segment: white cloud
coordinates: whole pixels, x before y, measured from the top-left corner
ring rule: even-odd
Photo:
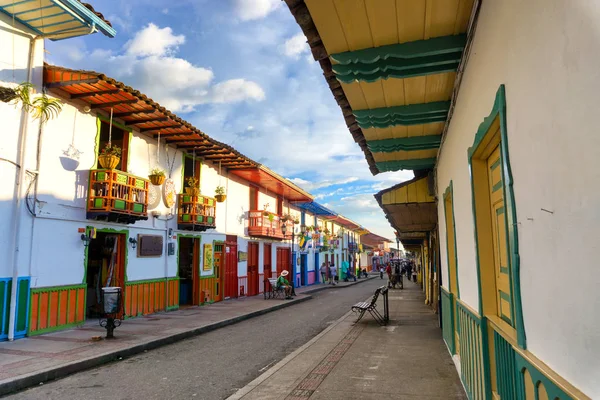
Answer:
[[[347,184],[358,180],[358,177],[347,177],[342,179],[334,180],[326,180],[318,182],[312,182],[305,180],[301,178],[295,178],[289,179],[291,182],[301,187],[305,190],[310,192],[311,191],[336,185]]]
[[[234,79],[226,81],[214,85],[211,98],[213,103],[225,103],[236,102],[248,99],[260,101],[265,100],[265,94],[262,88],[254,82],[243,79]]]
[[[310,48],[307,42],[304,34],[301,32],[286,40],[283,46],[283,52],[286,56],[291,57],[295,59],[299,59],[302,54],[310,52]]]
[[[260,19],[265,17],[281,5],[281,0],[235,0],[235,10],[238,16],[242,21],[246,21]]]
[[[174,35],[171,27],[160,28],[152,23],[150,23],[135,35],[133,39],[129,40],[124,46],[126,54],[140,57],[149,56],[161,56],[171,54],[177,50],[177,46],[185,43],[185,35]]]

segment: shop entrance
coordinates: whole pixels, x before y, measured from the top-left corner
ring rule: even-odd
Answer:
[[[108,286],[117,287],[121,287],[123,294],[125,283],[125,267],[126,235],[123,233],[115,233],[98,231],[95,238],[91,240],[87,250],[86,279],[87,287],[86,318],[98,318],[104,315],[102,309],[102,288]]]
[[[271,252],[272,248],[270,244],[265,243],[264,246],[263,267],[264,276],[265,280],[269,278],[271,278],[272,270]]]
[[[247,262],[248,268],[248,285],[247,292],[248,296],[253,296],[258,294],[259,292],[258,252],[259,247],[257,242],[249,242],[248,245],[248,258]]]
[[[225,252],[225,266],[224,289],[224,294],[225,298],[238,297],[238,271],[237,236],[233,235],[226,235]]]
[[[307,282],[306,281],[307,277],[308,259],[308,255],[306,254],[301,254],[300,259],[301,260],[300,264],[301,272],[300,277],[302,286],[306,286]]]
[[[215,278],[215,283],[214,294],[213,298],[215,302],[221,301],[223,299],[224,277],[224,257],[223,253],[224,249],[224,245],[221,243],[215,243],[214,245],[213,258]]]
[[[183,237],[179,236],[178,241],[178,265],[179,287],[179,303],[180,307],[185,306],[198,305],[199,289],[198,284],[200,244],[200,239],[192,237]]]

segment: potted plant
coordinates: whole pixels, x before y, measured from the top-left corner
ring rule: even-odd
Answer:
[[[215,197],[217,202],[221,203],[225,201],[226,199],[225,189],[224,187],[219,185],[219,186],[216,187],[215,192]]]
[[[25,82],[13,88],[4,86],[0,86],[0,101],[11,104],[16,104],[21,103],[22,108],[26,111],[32,113],[35,119],[40,119],[42,124],[58,115],[62,109],[62,104],[61,100],[48,98],[46,94],[44,93],[32,100],[31,94],[35,89],[35,85],[29,82]]]
[[[165,171],[158,167],[156,167],[151,170],[149,175],[149,179],[153,185],[158,186],[162,185],[166,179]]]
[[[273,222],[275,215],[271,213],[269,213],[268,216],[269,221],[272,222]]]
[[[192,196],[198,196],[200,193],[199,184],[199,180],[196,178],[192,176],[192,177],[187,178],[187,182],[188,186],[186,189],[187,194],[188,194]]]
[[[269,203],[265,203],[263,206],[263,216],[267,216],[268,217],[270,213],[269,212],[267,209],[268,209],[269,205]]]
[[[105,147],[101,151],[99,157],[98,155],[98,160],[102,168],[107,169],[113,169],[119,164],[120,160],[121,152],[121,148],[117,146],[107,143]]]
[[[299,222],[300,222],[298,217],[296,217],[298,216],[294,217],[293,222],[295,224],[299,224]]]

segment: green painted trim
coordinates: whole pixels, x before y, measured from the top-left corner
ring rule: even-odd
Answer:
[[[407,170],[424,169],[433,168],[435,164],[436,158],[428,158],[424,159],[418,159],[400,160],[377,162],[376,166],[380,172],[388,172],[402,170]]]
[[[345,83],[350,83],[356,80],[370,82],[391,77],[402,78],[457,70],[466,42],[466,35],[463,34],[416,41],[406,43],[389,45],[354,51],[334,54],[330,57],[337,63],[331,66],[338,79]]]
[[[454,321],[455,317],[454,316],[453,297],[452,293],[445,289],[444,287],[440,286],[441,291],[442,307],[442,327],[443,337],[449,350],[451,354],[456,354],[455,333]]]
[[[57,286],[45,287],[35,288],[31,288],[31,294],[35,294],[51,292],[61,290],[74,290],[83,289],[87,288],[87,284],[74,284],[72,285]]]
[[[463,50],[466,44],[466,35],[452,35],[424,40],[420,40],[404,43],[387,45],[378,47],[332,54],[330,56],[337,64],[346,65],[362,63],[367,64],[372,64],[378,61],[394,58],[411,59],[428,56],[445,54],[459,52]]]
[[[79,327],[84,325],[85,321],[85,318],[83,321],[77,322],[57,326],[33,331],[28,331],[27,336],[34,336],[53,332],[60,331],[71,328]]]
[[[132,286],[136,285],[145,284],[159,283],[165,281],[165,278],[163,277],[161,278],[150,279],[142,280],[130,281],[126,282],[126,286]]]
[[[515,361],[517,377],[517,392],[516,394],[518,399],[525,399],[525,389],[523,373],[524,369],[527,369],[531,376],[534,388],[534,395],[537,400],[539,397],[539,384],[542,383],[547,393],[549,399],[576,400],[565,392],[560,386],[556,384],[542,372],[540,371],[518,352],[515,350]]]
[[[496,209],[496,215],[498,216],[503,215],[505,211],[504,208],[505,207],[498,207],[500,208]]]
[[[500,159],[499,159],[495,161],[490,168],[491,171],[493,171],[500,165],[501,161]]]
[[[500,297],[501,298],[509,302],[509,303],[511,302],[511,298],[510,295],[501,290],[498,290]]]
[[[132,128],[124,125],[114,120],[114,118],[113,117],[112,125],[122,130],[130,132],[132,131]],[[97,114],[97,119],[106,122],[110,124],[110,116],[107,117],[101,114]]]
[[[125,251],[124,274],[124,285],[128,281],[127,276],[128,255],[129,245],[128,241],[129,237],[129,230],[125,229],[119,230],[111,228],[97,228],[96,227],[96,232],[111,233],[121,234],[125,234]],[[87,274],[88,252],[89,246],[84,247],[84,262],[83,266],[84,268],[83,280],[82,284],[87,286]],[[86,226],[86,234],[89,234],[91,228],[95,228],[94,226]]]
[[[435,149],[439,148],[441,141],[441,135],[429,135],[431,136],[410,137],[406,138],[388,139],[368,141],[367,146],[371,152],[391,152],[405,150],[403,151],[424,150]]]
[[[90,169],[96,169],[98,165],[98,157],[100,150],[100,142],[101,128],[101,124],[102,120],[100,118],[96,118],[96,124],[97,130],[95,139],[94,156],[94,162]]]
[[[357,122],[361,128],[369,128],[373,127],[382,128],[398,125],[417,125],[443,121],[447,118],[448,113],[450,106],[450,102],[446,101],[434,102],[373,109],[354,110],[353,113]]]
[[[504,187],[505,225],[508,233],[507,240],[509,269],[511,276],[511,291],[514,296],[512,304],[518,345],[521,349],[526,349],[526,338],[523,317],[520,278],[520,257],[518,249],[518,237],[516,207],[513,184],[513,180],[509,157],[506,111],[506,100],[505,87],[502,83],[497,91],[493,107],[490,113],[480,125],[475,135],[473,144],[468,150],[468,156],[470,176],[473,176],[472,159],[475,152],[495,119],[499,117],[501,138],[500,142],[502,173],[502,179]],[[476,222],[474,228],[476,251],[476,261],[478,278],[479,302],[479,310],[481,314],[483,310],[480,269],[479,248]],[[476,214],[475,193],[472,178],[471,181],[472,206],[474,221],[476,221]]]
[[[496,192],[498,190],[502,189],[503,185],[503,183],[501,179],[499,182],[495,184],[492,188],[492,192]]]
[[[457,298],[460,299],[460,288],[458,270],[457,240],[456,232],[455,213],[454,208],[453,185],[453,181],[451,180],[443,195],[444,205],[444,214],[446,218],[446,211],[445,202],[447,197],[450,197],[452,208],[452,218],[454,237],[454,248],[455,268],[457,291]],[[446,232],[446,248],[447,253],[448,273],[448,279],[450,279],[450,263],[448,248],[448,237]],[[447,233],[448,228],[446,225],[446,231]],[[450,286],[450,280],[449,281],[449,288]],[[444,219],[447,221],[447,218]]]
[[[216,275],[213,273],[212,275],[206,276],[200,276],[199,279],[204,280],[202,279],[207,279],[216,278]]]
[[[506,274],[510,273],[509,272],[508,268],[504,266],[500,266],[500,272]]]

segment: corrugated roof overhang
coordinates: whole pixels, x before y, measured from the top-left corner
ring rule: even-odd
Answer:
[[[232,170],[231,173],[257,185],[264,188],[269,192],[276,194],[287,200],[294,202],[305,202],[312,201],[314,196],[303,190],[288,180],[284,178],[262,165],[254,168],[243,168]]]
[[[322,218],[328,218],[337,216],[338,215],[334,212],[316,202],[313,201],[309,202],[295,202],[294,205],[300,209]]]
[[[83,3],[78,0],[0,0],[0,11],[8,15],[40,35],[51,40],[59,40],[77,36],[85,35],[99,31],[111,38],[116,35],[116,31],[112,28],[111,23],[107,20],[88,3]]]
[[[474,0],[436,1],[393,0],[385,1],[285,0],[294,17],[306,36],[314,57],[320,64],[327,82],[341,109],[350,132],[362,150],[373,174],[404,169],[419,170],[432,168],[435,164],[443,130],[450,111],[455,80],[467,40]]]
[[[400,234],[401,240],[403,234],[418,232],[427,232],[435,229],[437,222],[437,205],[434,197],[429,194],[428,181],[427,175],[426,177],[415,178],[381,191],[374,195],[376,199],[393,228]]]

